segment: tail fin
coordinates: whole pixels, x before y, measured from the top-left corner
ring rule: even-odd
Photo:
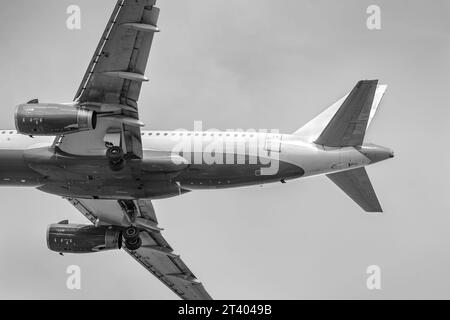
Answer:
[[[333,147],[359,146],[363,144],[365,133],[371,122],[376,112],[387,87],[386,85],[378,85],[378,80],[366,80],[358,82],[352,92],[334,104],[317,117],[293,134],[300,136],[308,142],[314,142],[318,144]]]
[[[351,170],[330,174],[326,176],[329,178],[363,209],[367,212],[375,213],[376,212],[383,212],[378,199],[364,167]]]

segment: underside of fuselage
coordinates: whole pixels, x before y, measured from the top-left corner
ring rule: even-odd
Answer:
[[[37,172],[31,169],[26,162],[24,158],[24,150],[0,150],[0,186],[36,187],[42,183],[43,177]]]

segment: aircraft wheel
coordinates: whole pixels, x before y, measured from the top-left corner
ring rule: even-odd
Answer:
[[[114,146],[107,149],[106,156],[109,160],[109,165],[111,170],[114,171],[118,171],[122,170],[125,166],[125,162],[123,150],[119,147],[118,146]]]
[[[123,160],[124,156],[123,150],[119,147],[118,146],[114,146],[109,148],[108,147],[106,155],[109,160],[113,162]]]
[[[125,166],[125,160],[123,159],[121,159],[117,161],[109,161],[109,166],[111,170],[117,172],[117,171],[121,171]]]
[[[140,237],[135,238],[137,239],[132,240],[128,240],[125,242],[126,246],[127,249],[133,251],[138,250],[142,245],[142,239],[141,241]]]
[[[122,233],[123,237],[126,241],[131,241],[135,240],[139,238],[139,230],[135,227],[129,227],[125,229],[124,229]]]

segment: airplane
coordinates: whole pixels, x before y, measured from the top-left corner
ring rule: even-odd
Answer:
[[[373,119],[387,87],[376,80],[363,80],[358,82],[351,92],[294,133],[223,131],[144,131],[138,112],[138,101],[142,84],[148,80],[145,74],[148,59],[154,36],[159,32],[158,24],[159,10],[155,5],[156,0],[118,0],[114,10],[73,101],[69,103],[40,103],[37,98],[17,107],[15,115],[15,130],[0,130],[0,187],[31,187],[66,199],[90,221],[90,225],[71,224],[66,220],[50,225],[47,231],[47,244],[49,249],[61,254],[90,253],[123,249],[178,296],[186,300],[206,300],[212,298],[188,267],[164,238],[151,200],[168,198],[199,190],[213,190],[288,181],[294,179],[321,175],[325,175],[367,212],[383,212],[366,171],[365,167],[394,157],[392,149],[364,142],[365,134]]]

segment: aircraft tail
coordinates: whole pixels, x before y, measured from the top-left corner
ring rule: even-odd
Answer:
[[[300,136],[305,140],[309,142],[330,147],[339,147],[360,146],[363,144],[366,131],[370,125],[387,88],[387,85],[378,85],[378,80],[365,80],[359,81],[351,93],[341,99],[293,134]]]
[[[378,80],[364,80],[358,82],[354,89],[346,96],[334,104],[317,117],[293,134],[299,136],[306,141],[324,146],[341,148],[346,147],[361,147],[360,150],[368,149],[367,156],[371,159],[372,155],[369,153],[381,153],[380,159],[385,159],[394,155],[389,149],[376,146],[373,150],[363,147],[366,130],[370,125],[387,88],[387,85],[378,85]],[[367,212],[382,212],[382,209],[366,171],[364,167],[326,175],[331,180],[352,199]],[[372,160],[376,161],[375,156]]]

